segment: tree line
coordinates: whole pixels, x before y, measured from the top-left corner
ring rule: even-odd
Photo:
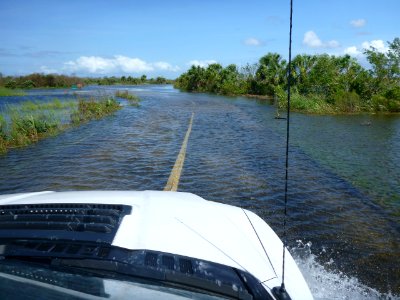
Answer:
[[[84,77],[70,76],[54,74],[45,74],[35,73],[24,76],[3,76],[0,72],[0,86],[12,89],[50,88],[66,88],[78,85],[87,85],[91,84],[106,85],[114,85],[118,84],[125,85],[154,84],[163,84],[172,83],[174,82],[163,77],[149,78],[144,74],[140,77],[124,76],[118,77],[114,76],[110,77],[93,78],[89,77]]]
[[[342,112],[377,111],[400,112],[400,38],[395,38],[392,42],[388,42],[388,51],[384,53],[373,47],[366,49],[364,53],[371,67],[367,69],[361,66],[356,59],[348,55],[337,56],[325,54],[315,55],[302,54],[295,57],[291,63],[292,104],[294,109],[312,112]],[[208,65],[207,67],[193,66],[186,72],[176,79],[175,87],[185,91],[194,92],[206,92],[227,95],[250,95],[277,96],[280,108],[285,106],[287,83],[287,76],[289,72],[288,62],[278,53],[269,53],[259,59],[259,63],[239,68],[233,64],[224,67],[217,63]]]

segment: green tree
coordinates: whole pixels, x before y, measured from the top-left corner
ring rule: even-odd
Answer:
[[[286,72],[287,63],[279,54],[275,53],[269,53],[259,59],[259,67],[256,73],[256,79],[258,84],[257,93],[260,94],[265,94],[274,95],[275,87],[284,83],[285,76]]]
[[[219,93],[220,92],[221,84],[221,73],[223,69],[223,68],[220,64],[216,63],[208,65],[208,66],[204,73],[205,79],[204,77],[205,84],[205,88],[207,92],[215,93]]]
[[[388,42],[389,50],[385,53],[381,52],[372,46],[364,51],[371,66],[370,74],[372,75],[371,85],[372,89],[372,101],[371,105],[373,109],[381,111],[389,111],[396,112],[400,111],[400,38],[395,38],[392,42]]]
[[[292,61],[292,74],[293,82],[296,86],[300,93],[307,94],[311,92],[312,88],[310,78],[310,74],[318,58],[315,56],[303,54],[304,55],[297,55]]]
[[[6,82],[5,86],[6,88],[15,89],[17,88],[17,82],[14,80],[8,80],[10,81]]]
[[[389,50],[387,55],[389,60],[390,74],[392,78],[400,79],[400,38],[396,37],[393,41],[392,43],[388,42],[389,46]]]
[[[380,52],[376,48],[371,46],[370,48],[365,50],[364,53],[366,55],[367,59],[371,65],[371,74],[375,77],[374,83],[375,93],[381,93],[388,89],[394,84],[398,84],[400,75],[400,38],[395,38],[392,43],[388,42],[389,46],[389,49],[387,53]]]
[[[226,95],[234,95],[241,94],[244,92],[243,87],[244,86],[241,81],[241,77],[235,64],[230,64],[225,68],[221,71],[220,76],[221,80],[220,85],[220,93]]]

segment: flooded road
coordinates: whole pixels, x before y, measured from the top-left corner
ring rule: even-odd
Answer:
[[[23,149],[13,150],[0,158],[0,194],[48,190],[163,190],[183,141],[192,112],[195,113],[191,135],[188,143],[186,157],[178,190],[194,193],[206,199],[243,207],[254,211],[270,224],[278,234],[282,234],[282,225],[285,160],[285,121],[274,119],[275,109],[269,104],[243,98],[233,98],[202,94],[181,93],[170,86],[148,86],[130,87],[88,87],[78,92],[81,96],[95,94],[113,94],[116,90],[127,89],[143,99],[139,108],[130,106],[120,99],[124,107],[113,116],[88,123]],[[400,296],[400,116],[316,116],[292,114],[289,180],[288,227],[289,244],[300,263],[312,290],[317,299],[328,294],[326,281],[332,280],[332,290],[341,290],[339,280],[361,288],[357,294],[362,300],[363,290],[378,291],[373,296],[380,297],[393,293]],[[7,102],[28,100],[47,101],[54,98],[71,99],[71,94],[62,90],[35,90],[22,97],[1,99],[0,107]],[[350,299],[355,298],[348,289],[339,294]]]

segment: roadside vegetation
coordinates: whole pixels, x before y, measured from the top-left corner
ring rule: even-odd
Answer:
[[[51,102],[39,103],[29,101],[21,104],[9,105],[0,115],[0,154],[6,153],[9,149],[14,148],[23,147],[36,142],[44,138],[55,135],[73,126],[78,126],[83,123],[95,119],[99,119],[112,114],[121,107],[114,98],[88,99],[81,98],[62,101],[55,99]]]
[[[130,93],[127,90],[123,91],[117,91],[114,96],[125,99],[129,102],[130,105],[135,106],[140,106],[140,103],[141,99],[136,95]]]
[[[291,99],[291,106],[293,110],[311,113],[347,113],[370,112],[400,112],[400,39],[396,38],[388,43],[389,51],[383,54],[373,47],[364,51],[371,68],[366,70],[353,58],[348,55],[340,56],[334,56],[326,54],[318,55],[298,55],[292,60],[291,73],[292,88]],[[267,96],[277,99],[277,106],[283,109],[286,105],[286,99],[288,64],[279,53],[269,53],[259,59],[259,64],[245,66],[239,70],[237,66],[233,64],[223,67],[219,63],[211,64],[207,67],[193,66],[176,80],[175,87],[185,91],[194,92],[205,92],[226,95],[248,95]]]

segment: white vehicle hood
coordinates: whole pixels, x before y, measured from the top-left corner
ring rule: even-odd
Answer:
[[[282,269],[282,242],[270,227],[260,218],[252,212],[236,207],[205,200],[193,194],[177,192],[141,191],[93,191],[89,192],[48,192],[6,195],[0,195],[0,205],[13,204],[75,203],[124,204],[132,207],[132,212],[124,217],[113,240],[112,245],[128,249],[136,250],[141,249],[165,252],[211,261],[244,270],[252,274],[269,289],[280,285]],[[286,289],[293,299],[313,299],[303,277],[290,254],[286,251],[286,258],[285,281]]]

